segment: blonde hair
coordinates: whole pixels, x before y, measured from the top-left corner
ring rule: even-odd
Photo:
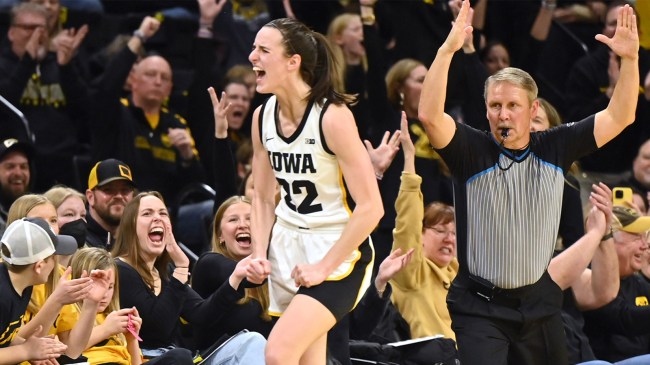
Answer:
[[[333,55],[336,60],[341,66],[337,71],[336,79],[337,83],[340,83],[340,89],[345,91],[345,79],[347,67],[346,66],[347,63],[345,57],[342,46],[337,45],[336,38],[340,36],[354,19],[360,19],[360,15],[353,13],[343,13],[334,18],[329,24],[327,34],[327,38],[331,45]],[[361,58],[361,63],[364,71],[367,71],[368,67],[367,57],[365,56]]]
[[[119,278],[117,265],[111,255],[105,249],[94,247],[84,248],[77,251],[73,256],[70,262],[72,270],[72,279],[80,278],[84,272],[90,274],[91,271],[96,269],[101,270],[108,270],[112,269],[115,278],[113,295],[108,305],[102,313],[106,315],[112,312],[120,309],[119,294]],[[126,344],[126,339],[122,333],[115,336],[120,344]],[[81,307],[79,303],[76,303],[77,308],[81,313]],[[99,325],[96,319],[95,326]]]
[[[402,108],[401,104],[403,101],[400,95],[400,89],[408,78],[413,70],[419,66],[424,66],[423,62],[413,59],[407,58],[398,61],[389,69],[385,77],[385,81],[387,90],[387,98],[393,107],[399,110]]]
[[[553,128],[562,124],[562,120],[557,109],[553,105],[543,98],[540,97],[536,99],[540,102],[539,103],[540,107],[544,110],[547,116],[549,123],[549,128]]]
[[[487,94],[488,90],[491,85],[504,82],[509,83],[526,91],[528,99],[530,104],[537,98],[538,90],[537,84],[529,73],[518,68],[512,67],[507,67],[500,70],[485,80],[484,93],[484,98],[487,102]]]
[[[58,185],[51,188],[43,194],[46,198],[50,200],[54,206],[57,210],[65,200],[72,196],[79,197],[86,205],[87,201],[85,195],[74,189],[63,185]]]
[[[247,197],[237,195],[227,199],[218,207],[213,223],[213,232],[211,245],[213,252],[218,253],[234,261],[238,261],[227,248],[226,244],[219,239],[222,234],[221,227],[221,222],[226,211],[230,207],[239,203],[245,203],[251,205],[251,201]],[[262,308],[268,308],[269,302],[270,302],[267,283],[260,286],[252,288],[245,288],[245,296],[236,303],[241,304],[246,304],[252,299],[258,300]],[[264,309],[260,314],[260,318],[266,321],[270,321],[272,319]]]
[[[26,217],[32,209],[40,205],[49,204],[56,209],[50,200],[42,194],[26,194],[15,200],[8,211],[7,226],[8,226],[15,221]],[[55,255],[50,257],[55,261],[55,266],[48,277],[48,281],[44,284],[46,300],[53,292],[58,283],[61,274],[58,269],[59,265]],[[36,314],[40,309],[42,304],[39,305],[34,299],[33,295],[27,309],[31,313]]]
[[[36,207],[45,204],[50,204],[56,209],[52,203],[48,198],[43,195],[39,194],[26,194],[16,199],[9,209],[7,217],[7,226],[8,226],[15,221],[26,217],[29,212]]]

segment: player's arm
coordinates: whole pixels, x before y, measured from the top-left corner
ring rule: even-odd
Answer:
[[[251,221],[251,237],[253,248],[252,258],[262,260],[259,265],[253,264],[251,269],[255,271],[259,275],[257,279],[249,269],[249,281],[259,282],[270,269],[270,265],[266,261],[266,254],[269,243],[271,231],[275,218],[275,203],[276,183],[274,174],[271,167],[266,148],[263,145],[260,138],[259,128],[261,107],[258,107],[254,112],[252,130],[253,155],[252,166],[252,175],[254,186],[255,186],[252,204]]]
[[[345,258],[361,244],[370,234],[376,226],[383,215],[383,207],[373,168],[369,157],[360,139],[352,113],[346,106],[331,105],[325,114],[323,120],[323,131],[327,145],[337,158],[351,196],[355,202],[355,207],[349,220],[336,244],[332,247],[319,264],[329,274],[343,262]]]

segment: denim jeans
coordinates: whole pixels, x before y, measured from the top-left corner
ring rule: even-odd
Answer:
[[[613,363],[615,365],[643,365],[650,364],[650,354],[646,355],[642,355],[630,358]],[[579,365],[612,365],[612,363],[600,360],[595,360],[576,364]]]
[[[204,364],[211,365],[261,365],[265,364],[265,353],[266,340],[261,334],[254,332],[246,332],[239,334],[232,338],[219,349],[216,354],[207,360]]]

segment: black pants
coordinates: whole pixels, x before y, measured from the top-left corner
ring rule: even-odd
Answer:
[[[193,365],[193,356],[190,350],[182,348],[178,348],[171,350],[160,356],[149,360],[146,364],[155,365]]]
[[[546,272],[539,281],[525,287],[510,290],[496,289],[492,300],[488,301],[474,292],[467,277],[459,275],[450,289],[447,302],[452,320],[452,328],[455,332],[461,363],[465,365],[483,364],[500,365],[559,365],[568,364],[565,335],[560,314],[562,299],[562,292]]]

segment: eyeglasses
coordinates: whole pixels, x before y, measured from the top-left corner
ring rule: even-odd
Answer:
[[[456,231],[448,230],[441,229],[433,226],[426,226],[423,228],[428,229],[430,229],[434,231],[434,233],[443,237],[447,237],[447,235],[452,235],[450,236],[456,238]]]
[[[13,27],[15,27],[30,31],[34,31],[36,29],[40,28],[44,28],[47,26],[44,24],[28,24],[20,23],[16,23],[11,25]]]

